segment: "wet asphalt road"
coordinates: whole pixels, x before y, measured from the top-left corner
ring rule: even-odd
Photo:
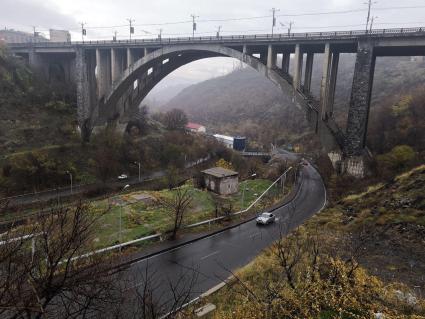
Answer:
[[[141,276],[147,272],[152,284],[156,287],[155,295],[163,302],[170,301],[171,293],[168,283],[173,282],[175,286],[183,292],[189,285],[187,281],[196,279],[193,283],[190,299],[195,298],[220,283],[231,275],[231,272],[247,264],[252,260],[263,250],[271,245],[282,234],[284,235],[301,224],[324,207],[326,200],[326,191],[320,176],[312,166],[303,166],[301,186],[293,201],[286,205],[275,210],[276,223],[266,226],[257,226],[254,220],[236,227],[195,242],[155,256],[139,261],[129,266],[127,273],[130,279],[128,286],[130,291],[136,287],[141,288]]]

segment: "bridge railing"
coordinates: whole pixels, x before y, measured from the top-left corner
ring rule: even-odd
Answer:
[[[109,41],[107,40],[97,40],[69,42],[40,42],[12,43],[8,45],[16,48],[23,47],[27,47],[30,43],[32,46],[49,47],[83,45],[116,44],[152,44],[159,45],[193,42],[197,43],[210,42],[233,42],[250,40],[265,41],[285,41],[305,39],[305,40],[324,39],[355,38],[367,36],[371,36],[408,35],[420,33],[425,34],[425,27],[417,27],[413,28],[398,28],[366,30],[334,31],[320,32],[287,33],[273,34],[235,35],[223,36],[218,37],[214,36],[200,37],[185,37],[142,39]]]

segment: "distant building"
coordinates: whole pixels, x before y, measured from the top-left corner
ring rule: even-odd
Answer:
[[[229,148],[231,148],[238,151],[244,151],[246,147],[246,137],[237,136],[235,137],[218,134],[213,134],[214,138],[219,141],[226,145]]]
[[[238,181],[238,172],[223,168],[219,167],[215,167],[202,171],[207,189],[221,195],[228,195],[232,194],[237,193],[239,188]]]
[[[196,133],[205,133],[206,131],[206,127],[200,124],[189,122],[188,124],[187,122],[186,128],[188,131]]]
[[[214,138],[219,141],[226,145],[228,148],[232,148],[233,150],[234,139],[233,137],[219,134],[213,134]]]
[[[2,29],[4,30],[0,30],[0,40],[1,42],[12,43],[20,43],[41,42],[46,42],[49,40],[37,32],[34,36],[34,34],[20,31],[18,31],[11,29]]]
[[[51,29],[49,30],[50,36],[50,42],[71,42],[71,36],[68,30],[57,30]]]
[[[246,137],[239,136],[235,136],[233,142],[233,149],[237,151],[245,151],[246,145]]]

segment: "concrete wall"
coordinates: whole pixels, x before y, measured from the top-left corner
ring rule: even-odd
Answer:
[[[220,178],[205,174],[204,177],[205,184],[208,190],[210,190],[218,194],[223,195],[228,195],[233,194],[238,192],[239,188],[238,180],[238,176],[233,176]]]
[[[230,177],[220,178],[219,189],[219,193],[222,195],[228,195],[233,194],[238,192],[239,188],[238,180],[238,176],[234,176]]]

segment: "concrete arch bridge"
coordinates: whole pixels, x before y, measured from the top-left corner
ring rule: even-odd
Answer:
[[[362,176],[365,170],[364,159],[366,152],[366,137],[375,62],[377,56],[410,56],[425,55],[425,29],[420,28],[376,30],[371,32],[353,31],[241,36],[180,38],[122,41],[97,41],[87,42],[10,44],[13,52],[26,58],[31,65],[50,79],[49,70],[61,70],[65,74],[54,77],[76,83],[78,104],[78,121],[84,138],[88,139],[93,128],[115,120],[125,122],[138,110],[138,106],[150,91],[166,76],[183,65],[202,59],[214,57],[229,57],[237,59],[250,66],[269,79],[285,93],[292,96],[296,106],[304,110],[307,118],[312,127],[319,136],[323,150],[331,154],[332,160],[340,165],[342,170],[357,176]],[[336,124],[333,117],[333,108],[338,69],[339,55],[343,53],[357,53],[346,129],[344,133]],[[315,54],[324,54],[320,92],[320,97],[314,97],[311,92],[311,81]],[[292,77],[289,73],[289,63],[294,63],[294,73]],[[277,63],[277,54],[282,54],[281,63]],[[61,66],[52,68],[52,64]]]

